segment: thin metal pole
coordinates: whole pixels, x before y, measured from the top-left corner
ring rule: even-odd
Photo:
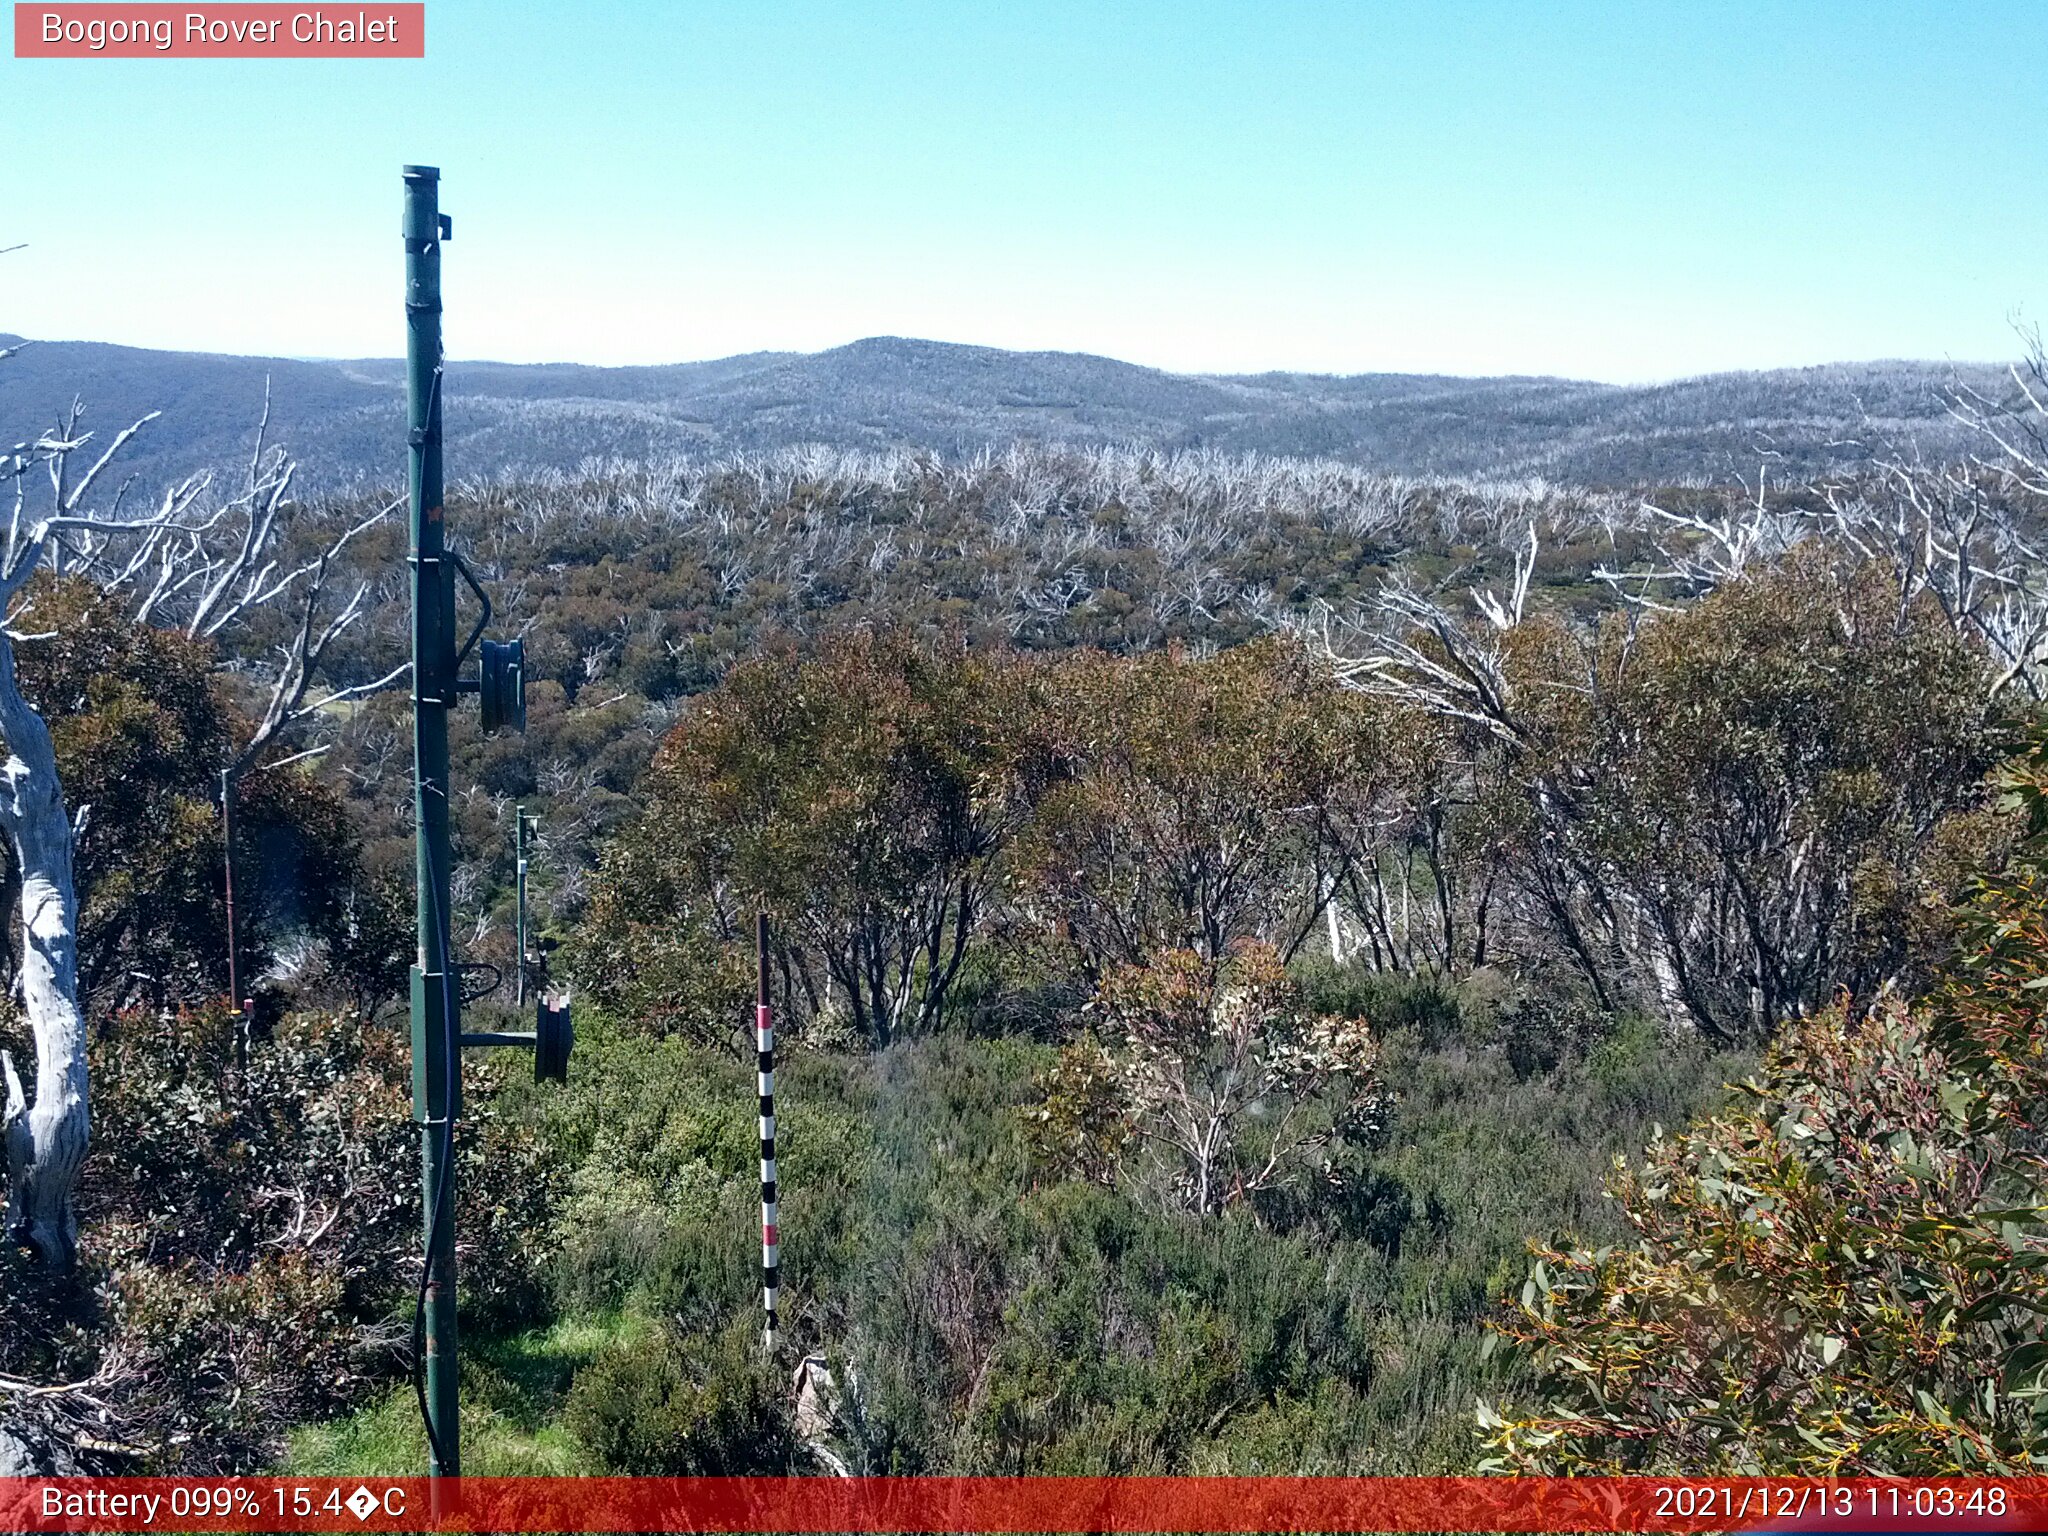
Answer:
[[[761,1155],[762,1280],[764,1315],[763,1348],[771,1356],[776,1345],[779,1274],[778,1192],[775,1153],[774,1064],[774,1039],[771,1007],[767,914],[757,913],[757,969],[756,1039]]]
[[[453,573],[444,542],[442,439],[441,245],[447,230],[438,208],[438,169],[411,165],[404,169],[410,534],[413,608],[413,678],[418,955],[412,974],[412,1030],[415,1114],[421,1128],[425,1263],[421,1300],[422,1396],[429,1431],[431,1472],[436,1477],[459,1476],[459,1442],[453,1129],[460,1110],[459,1006],[448,955],[450,888],[448,714],[456,693]]]
[[[526,997],[527,947],[527,886],[528,864],[526,849],[527,816],[522,806],[515,806],[516,904],[515,1003],[523,1007]]]
[[[234,835],[232,810],[233,784],[229,770],[224,768],[220,772],[223,822],[226,932],[227,946],[228,995],[231,1005],[239,1009],[241,1005],[238,983],[236,926],[234,884]]]
[[[238,981],[238,950],[234,892],[234,844],[233,803],[234,781],[229,769],[221,770],[223,827],[224,880],[229,1000],[235,1015],[235,1063],[237,1071],[246,1073],[249,1064],[253,1018],[253,1001],[241,996]]]

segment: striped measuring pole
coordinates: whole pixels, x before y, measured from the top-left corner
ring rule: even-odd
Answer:
[[[777,1205],[778,1197],[775,1154],[774,1041],[770,994],[767,915],[757,914],[757,999],[755,1015],[761,1168],[762,1292],[764,1312],[763,1349],[772,1355],[777,1332],[777,1295],[779,1282]]]

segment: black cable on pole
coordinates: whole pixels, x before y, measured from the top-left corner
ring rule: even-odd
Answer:
[[[778,1335],[777,1301],[779,1282],[778,1192],[775,1144],[776,1126],[774,1100],[774,1037],[770,995],[767,914],[757,913],[757,986],[756,1023],[758,1109],[760,1124],[762,1255],[762,1288],[764,1313],[763,1350],[772,1356]]]
[[[449,1029],[450,1040],[444,1054],[444,1114],[442,1120],[442,1147],[430,1224],[428,1228],[412,1323],[413,1377],[416,1400],[435,1466],[449,1466],[427,1401],[425,1366],[426,1303],[433,1271],[434,1255],[444,1225],[450,1218],[447,1198],[454,1153],[454,1120],[460,1047]],[[453,1004],[451,969],[447,959],[452,931],[439,898],[438,871],[430,870],[429,887],[443,958],[440,986],[442,994],[444,1030]]]

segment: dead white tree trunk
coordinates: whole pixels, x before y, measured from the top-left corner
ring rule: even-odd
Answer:
[[[0,1051],[6,1084],[5,1136],[9,1178],[8,1232],[11,1241],[32,1247],[48,1265],[68,1269],[76,1255],[77,1229],[71,1196],[88,1143],[90,1123],[84,1025],[76,994],[76,908],[72,872],[73,832],[58,779],[52,739],[45,723],[21,696],[16,677],[12,636],[0,629],[0,724],[8,754],[0,773],[0,813],[21,877],[21,999],[35,1047],[35,1098],[28,1104],[12,1058]]]

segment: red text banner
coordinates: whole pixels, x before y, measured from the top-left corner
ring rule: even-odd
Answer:
[[[14,6],[15,56],[21,58],[424,58],[425,5],[421,3],[306,5],[259,3],[202,4],[18,3]]]
[[[441,1483],[405,1478],[323,1479],[35,1478],[0,1480],[0,1530],[23,1532],[269,1531],[634,1532],[1373,1532],[2027,1531],[2048,1529],[2048,1478],[2014,1480],[1607,1478],[471,1478]]]

